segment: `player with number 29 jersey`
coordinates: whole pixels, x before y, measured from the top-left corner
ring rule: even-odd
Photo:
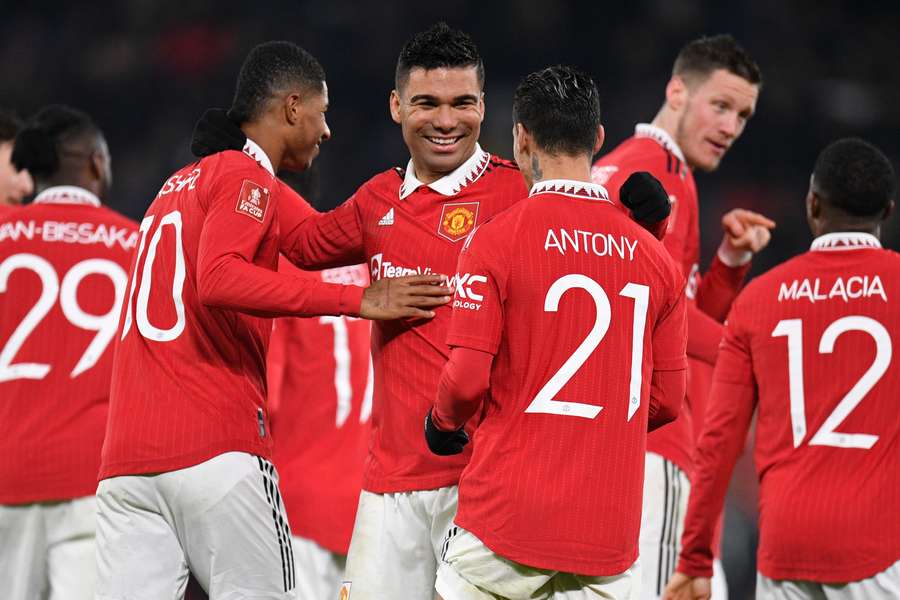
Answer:
[[[592,183],[551,179],[535,184],[529,197],[475,230],[460,258],[459,271],[473,274],[466,301],[455,300],[448,345],[495,354],[482,420],[476,432],[473,455],[460,481],[457,525],[476,535],[486,546],[504,558],[533,567],[594,576],[620,574],[636,561],[647,425],[662,411],[674,418],[684,398],[658,394],[659,373],[686,369],[684,281],[662,245],[610,202],[605,189]],[[654,403],[663,396],[666,406]]]
[[[127,284],[127,270],[138,238],[137,224],[103,205],[95,195],[74,185],[45,188],[28,206],[4,212],[0,224],[0,398],[0,421],[4,424],[0,441],[0,504],[18,504],[93,496],[107,414],[113,355],[112,345]]]

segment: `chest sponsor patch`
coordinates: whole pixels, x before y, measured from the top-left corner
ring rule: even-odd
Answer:
[[[472,231],[477,221],[479,202],[469,202],[467,203],[447,203],[443,205],[440,222],[438,229],[438,234],[447,239],[453,242],[463,239]]]
[[[244,214],[262,223],[264,219],[270,196],[269,190],[249,180],[244,180],[241,187],[235,209],[237,213]]]

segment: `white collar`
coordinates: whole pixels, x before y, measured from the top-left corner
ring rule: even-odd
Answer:
[[[35,197],[32,203],[39,204],[47,203],[60,204],[87,205],[100,207],[101,203],[98,197],[91,192],[83,188],[76,186],[54,186],[44,190]]]
[[[881,248],[882,246],[878,238],[870,234],[861,232],[832,232],[834,233],[825,234],[814,239],[811,246],[811,250],[845,250],[875,248]]]
[[[686,163],[683,153],[677,144],[667,131],[654,125],[646,123],[638,123],[635,128],[635,137],[642,138],[648,138],[652,139],[658,143],[684,163]]]
[[[474,152],[470,158],[450,173],[427,185],[431,189],[445,196],[454,196],[463,188],[477,180],[483,173],[488,165],[491,154],[484,151],[477,142]],[[424,184],[415,176],[413,163],[410,159],[405,172],[405,176],[399,191],[399,198],[403,200]]]
[[[263,149],[258,144],[248,137],[243,148],[243,152],[256,161],[273,176],[275,176],[274,170],[271,161]]]
[[[552,179],[535,182],[530,191],[529,196],[533,196],[540,193],[551,193],[560,194],[572,197],[610,202],[607,191],[603,186],[586,181],[582,181],[563,179]]]

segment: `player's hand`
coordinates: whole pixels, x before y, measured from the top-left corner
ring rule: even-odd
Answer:
[[[433,274],[429,275],[416,275],[393,278],[384,278],[374,281],[364,290],[360,311],[360,317],[375,320],[387,320],[405,318],[433,318],[435,313],[428,309],[447,304],[452,298],[452,289],[441,283],[447,279],[442,275]]]
[[[246,142],[246,136],[239,126],[227,116],[227,112],[223,109],[212,108],[207,110],[196,123],[191,142],[191,153],[200,158],[226,150],[242,150]]]
[[[425,438],[428,446],[432,453],[442,456],[448,456],[462,453],[465,445],[469,442],[469,436],[462,428],[454,431],[444,431],[437,428],[432,419],[432,410],[429,410],[425,420]]]
[[[675,572],[667,584],[663,594],[662,600],[710,600],[711,594],[711,583],[709,578],[701,577],[690,577],[680,572]]]
[[[660,182],[650,173],[643,171],[631,173],[620,189],[620,202],[629,209],[634,220],[646,223],[657,223],[667,218],[672,210],[668,195]]]
[[[774,221],[758,213],[743,209],[735,209],[723,215],[722,224],[724,232],[724,237],[719,249],[720,255],[724,256],[725,262],[733,266],[744,264],[750,260],[752,256],[766,247],[771,238],[770,230],[777,225]]]

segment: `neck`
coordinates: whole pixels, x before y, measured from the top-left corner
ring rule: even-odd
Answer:
[[[274,170],[277,174],[284,156],[285,149],[283,140],[277,132],[277,127],[267,121],[269,116],[265,115],[259,121],[249,122],[242,124],[241,128],[245,135],[259,145],[266,154],[271,162]]]
[[[414,157],[412,159],[415,177],[421,182],[426,185],[430,184],[440,179],[452,171],[442,172],[433,172],[418,163]]]
[[[853,232],[870,234],[881,240],[881,223],[841,221],[843,222],[830,222],[820,223],[815,233],[817,237],[832,233],[842,233]]]
[[[99,182],[92,180],[88,181],[83,178],[73,177],[55,177],[50,180],[36,181],[34,187],[35,194],[38,194],[52,187],[63,186],[72,186],[81,188],[90,192],[102,200],[101,192]]]
[[[675,142],[680,145],[677,135],[679,117],[668,106],[664,104],[651,122],[652,125],[666,131]]]
[[[552,155],[539,151],[531,154],[531,185],[541,181],[556,179],[590,182],[591,157],[587,154],[575,155]]]

